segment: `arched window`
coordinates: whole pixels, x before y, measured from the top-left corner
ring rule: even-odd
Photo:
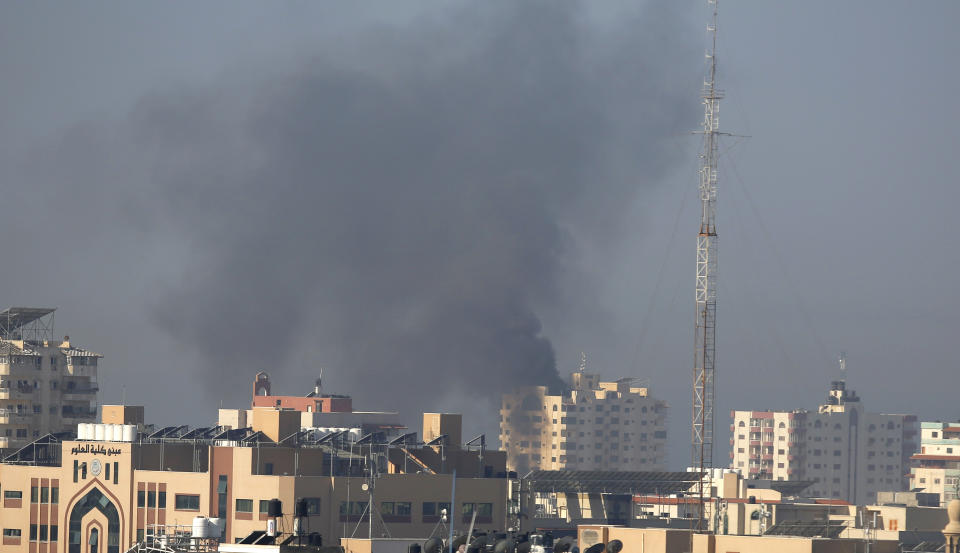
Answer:
[[[745,427],[745,425],[744,421],[741,420],[738,425],[738,427]]]
[[[108,524],[107,531],[106,548],[102,547],[103,541],[101,536],[97,536],[99,541],[97,553],[119,553],[120,529],[119,513],[114,505],[99,489],[94,488],[75,504],[71,512],[69,520],[69,542],[68,553],[82,553],[82,519],[89,512],[95,508],[101,511],[107,518]]]
[[[786,426],[784,422],[780,422],[778,426],[778,428],[785,428]]]

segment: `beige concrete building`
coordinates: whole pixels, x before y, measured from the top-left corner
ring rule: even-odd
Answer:
[[[571,377],[571,388],[560,395],[551,395],[545,386],[524,387],[503,395],[500,413],[500,447],[506,451],[508,468],[522,474],[532,470],[596,470],[657,471],[665,469],[667,403],[651,396],[648,387],[631,386],[632,379],[621,379],[617,381],[601,381],[599,375],[576,371]]]
[[[924,422],[921,425],[921,443],[920,452],[912,456],[913,468],[910,476],[911,488],[918,489],[938,495],[940,505],[946,505],[951,501],[960,497],[960,423]]]
[[[54,309],[32,308],[8,308],[0,312],[0,449],[18,448],[43,435],[76,429],[78,423],[93,422],[96,418],[98,385],[97,378],[98,364],[103,355],[83,349],[71,343],[68,336],[59,341],[51,339]]]
[[[905,490],[908,484],[904,476],[916,446],[916,417],[911,415],[867,413],[855,392],[847,389],[844,381],[834,381],[826,402],[815,412],[803,410],[789,411],[731,411],[731,468],[743,470],[748,477],[781,480],[805,480],[813,482],[806,494],[815,497],[841,499],[860,504],[875,503],[878,492]]]
[[[276,441],[299,422],[299,413],[279,410],[254,409],[252,429],[170,427],[142,433],[131,441],[59,440],[49,435],[0,462],[3,499],[0,514],[3,537],[0,551],[39,553],[120,553],[151,533],[176,527],[186,532],[197,515],[223,519],[223,541],[232,542],[266,526],[269,499],[281,499],[284,513],[277,525],[282,535],[291,532],[293,507],[297,499],[306,499],[309,511],[305,531],[322,533],[325,543],[336,543],[340,536],[366,535],[370,513],[366,508],[373,492],[374,515],[372,528],[374,535],[425,538],[436,526],[445,508],[459,527],[476,512],[478,526],[485,528],[504,528],[508,485],[507,478],[456,478],[456,503],[451,505],[452,474],[442,472],[435,448],[410,445],[399,449],[382,444],[353,444],[345,451],[333,443],[298,443],[287,447]],[[106,423],[128,422],[144,427],[136,409],[105,407]],[[461,449],[460,457],[446,457],[449,463],[461,462],[457,474],[483,473],[477,464],[489,462]],[[409,472],[403,472],[405,455],[419,456]]]
[[[252,409],[271,409],[298,412],[300,417],[300,430],[309,430],[321,433],[338,432],[346,432],[354,440],[371,433],[379,433],[385,436],[398,436],[406,431],[407,427],[401,424],[399,414],[395,412],[354,411],[351,397],[339,394],[326,394],[322,392],[321,379],[317,379],[313,388],[303,396],[279,395],[272,395],[272,383],[268,373],[261,371],[255,375],[250,409],[219,409],[217,424],[231,428],[244,428],[252,418]]]

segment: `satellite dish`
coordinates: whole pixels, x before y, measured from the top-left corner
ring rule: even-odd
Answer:
[[[363,483],[360,488],[364,491],[368,491],[369,490],[369,486],[367,483]]]

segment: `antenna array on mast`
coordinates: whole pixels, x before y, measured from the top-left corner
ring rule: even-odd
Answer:
[[[719,124],[718,120],[719,104],[722,94],[716,87],[716,52],[718,11],[717,0],[707,0],[713,7],[712,23],[708,27],[712,43],[706,56],[708,69],[701,96],[705,111],[702,126],[703,146],[700,154],[699,187],[701,206],[701,222],[697,241],[696,288],[695,357],[693,375],[692,442],[692,466],[703,474],[698,485],[698,507],[697,530],[704,531],[705,489],[710,490],[713,461],[714,407],[714,391],[716,308],[717,239],[716,214]]]

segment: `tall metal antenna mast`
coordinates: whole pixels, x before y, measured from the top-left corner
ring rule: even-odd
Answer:
[[[698,508],[697,531],[704,531],[705,487],[708,491],[712,483],[714,420],[716,300],[717,245],[716,212],[719,127],[718,120],[719,104],[722,94],[716,87],[716,56],[718,9],[717,0],[707,0],[713,7],[712,23],[707,27],[712,41],[706,56],[708,69],[701,96],[705,111],[702,126],[703,144],[700,156],[699,187],[701,206],[701,220],[697,243],[696,286],[695,358],[693,374],[692,453],[693,466],[703,474],[698,484]]]

